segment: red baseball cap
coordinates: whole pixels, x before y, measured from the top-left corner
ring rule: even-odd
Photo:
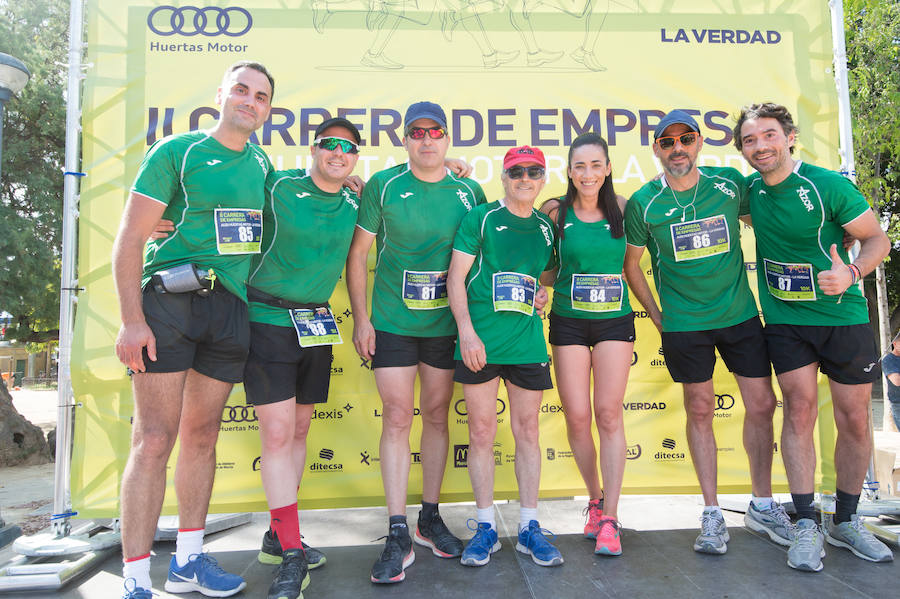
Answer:
[[[509,150],[504,157],[503,168],[507,169],[513,166],[524,163],[536,163],[542,167],[546,166],[543,152],[539,148],[523,145]]]

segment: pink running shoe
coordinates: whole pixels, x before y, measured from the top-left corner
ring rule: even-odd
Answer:
[[[621,526],[615,518],[607,516],[600,517],[599,531],[596,538],[595,554],[615,556],[621,555],[622,551],[620,537],[620,530]]]
[[[600,528],[600,522],[603,515],[603,498],[590,500],[588,505],[583,512],[587,518],[587,522],[584,528],[584,537],[590,539],[596,539]]]

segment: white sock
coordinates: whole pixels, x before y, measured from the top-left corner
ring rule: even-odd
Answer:
[[[538,520],[538,512],[537,508],[530,508],[520,507],[520,513],[519,532],[527,528],[531,520]]]
[[[142,588],[149,591],[152,586],[150,575],[150,554],[140,559],[123,562],[123,577],[126,581],[130,578],[134,579],[136,588]]]
[[[176,539],[176,552],[175,557],[178,568],[184,567],[189,562],[190,556],[202,553],[203,538],[205,530],[203,528],[194,530],[178,531]]]
[[[495,514],[495,510],[493,504],[486,508],[478,508],[476,505],[476,521],[481,522],[489,523],[492,529],[496,530]]]
[[[714,512],[720,514],[718,515],[722,515],[721,509],[719,505],[716,505],[712,506],[705,506],[703,511],[706,512]]]
[[[771,508],[774,502],[773,497],[758,497],[752,496],[751,501],[756,508],[760,510]]]

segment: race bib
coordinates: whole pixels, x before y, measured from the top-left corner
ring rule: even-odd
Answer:
[[[518,312],[531,316],[534,311],[533,305],[536,288],[536,279],[528,275],[512,272],[493,273],[493,306],[495,312],[504,311],[511,311]]]
[[[573,309],[590,312],[610,312],[620,310],[622,306],[623,288],[622,276],[618,274],[572,274],[571,303]]]
[[[342,339],[333,314],[328,307],[319,307],[314,309],[295,309],[289,310],[293,324],[298,336],[299,345],[304,348],[325,345],[335,345],[342,344]]]
[[[262,236],[262,211],[254,209],[236,209],[216,208],[214,215],[217,244],[217,250],[219,254],[247,254],[260,253]]]
[[[404,270],[403,281],[403,302],[410,310],[428,310],[442,308],[449,306],[446,282],[447,276],[447,271],[412,271]]]
[[[769,293],[774,297],[786,301],[816,301],[816,295],[812,265],[807,263],[782,263],[764,259],[764,265],[766,281]]]
[[[675,261],[693,260],[719,254],[727,253],[730,248],[730,235],[724,215],[720,215],[712,217],[670,225]]]

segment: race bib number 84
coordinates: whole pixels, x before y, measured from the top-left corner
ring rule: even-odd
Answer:
[[[571,301],[573,309],[590,312],[608,312],[621,310],[622,305],[623,287],[621,274],[572,274]]]
[[[493,304],[495,312],[504,311],[510,311],[519,312],[531,316],[534,311],[533,305],[536,288],[536,279],[530,275],[512,272],[493,273],[492,281],[493,287]]]

